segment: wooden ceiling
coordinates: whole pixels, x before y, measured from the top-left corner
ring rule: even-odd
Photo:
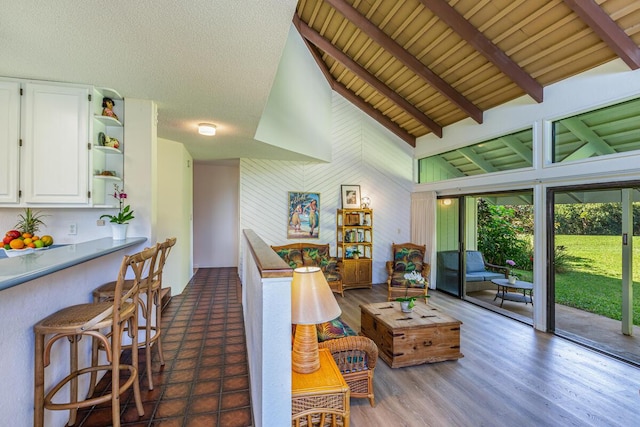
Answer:
[[[431,132],[441,137],[443,128],[468,117],[481,124],[484,111],[526,94],[536,102],[544,102],[544,87],[620,57],[632,70],[640,67],[640,0],[300,0],[293,21],[333,89],[414,147],[415,139]]]

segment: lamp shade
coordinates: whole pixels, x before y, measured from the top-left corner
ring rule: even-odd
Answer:
[[[291,307],[292,309],[291,322],[295,324],[306,325],[317,324],[332,320],[340,316],[341,310],[322,272],[319,267],[302,267],[294,270],[293,274],[292,283]]]

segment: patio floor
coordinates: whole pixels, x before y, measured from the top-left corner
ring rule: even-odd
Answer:
[[[640,367],[640,327],[634,326],[632,336],[623,335],[621,331],[621,322],[609,318],[562,305],[556,304],[555,308],[556,314],[556,334],[572,340],[578,343],[590,346],[597,350],[626,361]],[[533,308],[532,304],[527,304],[505,300],[502,308],[500,308],[500,299],[493,300],[496,293],[494,289],[467,293],[467,301],[472,302],[529,324],[532,324],[533,314]]]

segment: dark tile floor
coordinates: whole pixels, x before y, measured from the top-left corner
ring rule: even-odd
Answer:
[[[155,350],[153,367],[154,391],[148,391],[144,359],[144,351],[140,351],[141,387],[145,416],[138,417],[131,391],[121,397],[122,426],[216,426],[243,427],[252,425],[247,358],[239,281],[236,268],[199,269],[182,294],[174,296],[163,310],[163,344],[166,365],[162,368],[157,360],[158,354]],[[86,409],[79,413],[77,425],[86,427],[111,426],[111,408],[109,403]],[[108,389],[109,384],[106,380],[101,382],[98,391]]]

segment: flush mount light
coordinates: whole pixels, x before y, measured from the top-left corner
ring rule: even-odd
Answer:
[[[214,124],[206,123],[200,123],[198,126],[198,133],[202,135],[208,136],[212,136],[216,134],[216,127]]]

